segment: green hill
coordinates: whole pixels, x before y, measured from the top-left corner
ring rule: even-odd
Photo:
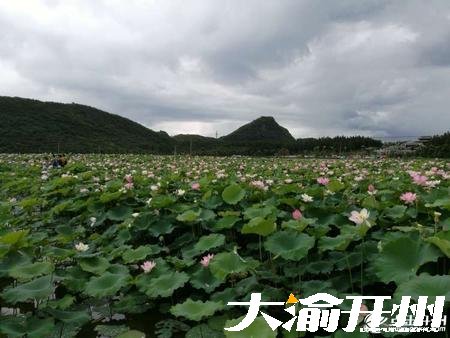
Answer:
[[[86,153],[138,153],[171,154],[175,151],[179,154],[208,155],[239,155],[264,156],[294,154],[325,154],[343,153],[381,146],[381,142],[365,137],[349,137],[294,139],[287,129],[279,125],[273,117],[261,117],[218,139],[199,135],[190,135],[182,134],[171,137],[163,131],[156,132],[128,119],[87,106],[73,103],[69,104],[55,103],[15,97],[0,97],[0,152],[13,153],[41,153],[45,152]],[[429,153],[443,156],[437,151],[446,150],[441,143],[448,144],[448,134],[441,138],[435,138],[431,143],[437,150]]]
[[[230,143],[251,142],[262,142],[293,143],[295,140],[288,130],[277,123],[273,117],[269,116],[263,116],[242,126],[233,132],[221,138],[223,140]]]
[[[166,132],[156,132],[128,119],[87,106],[78,104],[65,104],[13,97],[6,97],[0,96],[0,152],[59,152],[68,152],[87,153],[94,152],[117,153],[172,153],[175,142]]]
[[[221,155],[223,156],[232,155],[273,155],[281,152],[288,153],[294,149],[295,145],[295,140],[291,135],[287,129],[280,126],[273,117],[262,117],[242,126],[233,132],[218,139],[196,135],[178,135],[173,138],[177,140],[177,153],[184,154]]]

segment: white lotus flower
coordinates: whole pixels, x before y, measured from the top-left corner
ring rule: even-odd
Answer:
[[[307,194],[302,194],[301,197],[303,202],[307,202],[305,203],[311,202],[313,201],[313,197]]]
[[[355,224],[360,225],[364,223],[370,227],[371,226],[369,222],[368,221],[370,214],[367,210],[367,209],[363,208],[360,212],[356,211],[352,211],[350,216],[349,219],[350,220],[355,223]]]
[[[78,251],[83,252],[87,251],[89,249],[89,245],[85,244],[81,242],[79,242],[79,243],[75,245],[75,249]]]

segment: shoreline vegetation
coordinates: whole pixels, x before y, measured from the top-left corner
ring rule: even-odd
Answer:
[[[162,155],[179,154],[218,156],[244,155],[257,156],[280,156],[295,155],[319,157],[366,155],[376,156],[384,154],[383,149],[390,147],[394,149],[386,155],[394,156],[450,157],[450,133],[432,137],[424,144],[403,142],[395,143],[385,143],[373,138],[362,136],[344,136],[295,139],[286,128],[279,125],[272,116],[264,116],[242,126],[228,135],[217,138],[183,134],[171,137],[164,131],[156,132],[128,119],[87,106],[76,104],[66,104],[11,97],[0,97],[0,153],[51,153],[158,154]]]

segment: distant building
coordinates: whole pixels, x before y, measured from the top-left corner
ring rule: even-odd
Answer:
[[[432,137],[430,136],[420,136],[417,140],[405,141],[401,141],[387,144],[378,150],[378,155],[385,156],[397,156],[414,155],[416,151],[423,147],[425,143],[429,142]]]

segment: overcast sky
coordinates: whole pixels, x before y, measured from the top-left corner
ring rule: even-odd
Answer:
[[[0,95],[21,96],[53,101],[88,104],[129,118],[156,130],[166,130],[169,134],[195,133],[211,136],[217,131],[221,136],[243,124],[262,115],[272,115],[296,137],[350,134],[401,136],[432,134],[450,130],[450,0],[399,1],[369,0],[312,1],[210,0],[72,0],[15,0],[0,2]]]

